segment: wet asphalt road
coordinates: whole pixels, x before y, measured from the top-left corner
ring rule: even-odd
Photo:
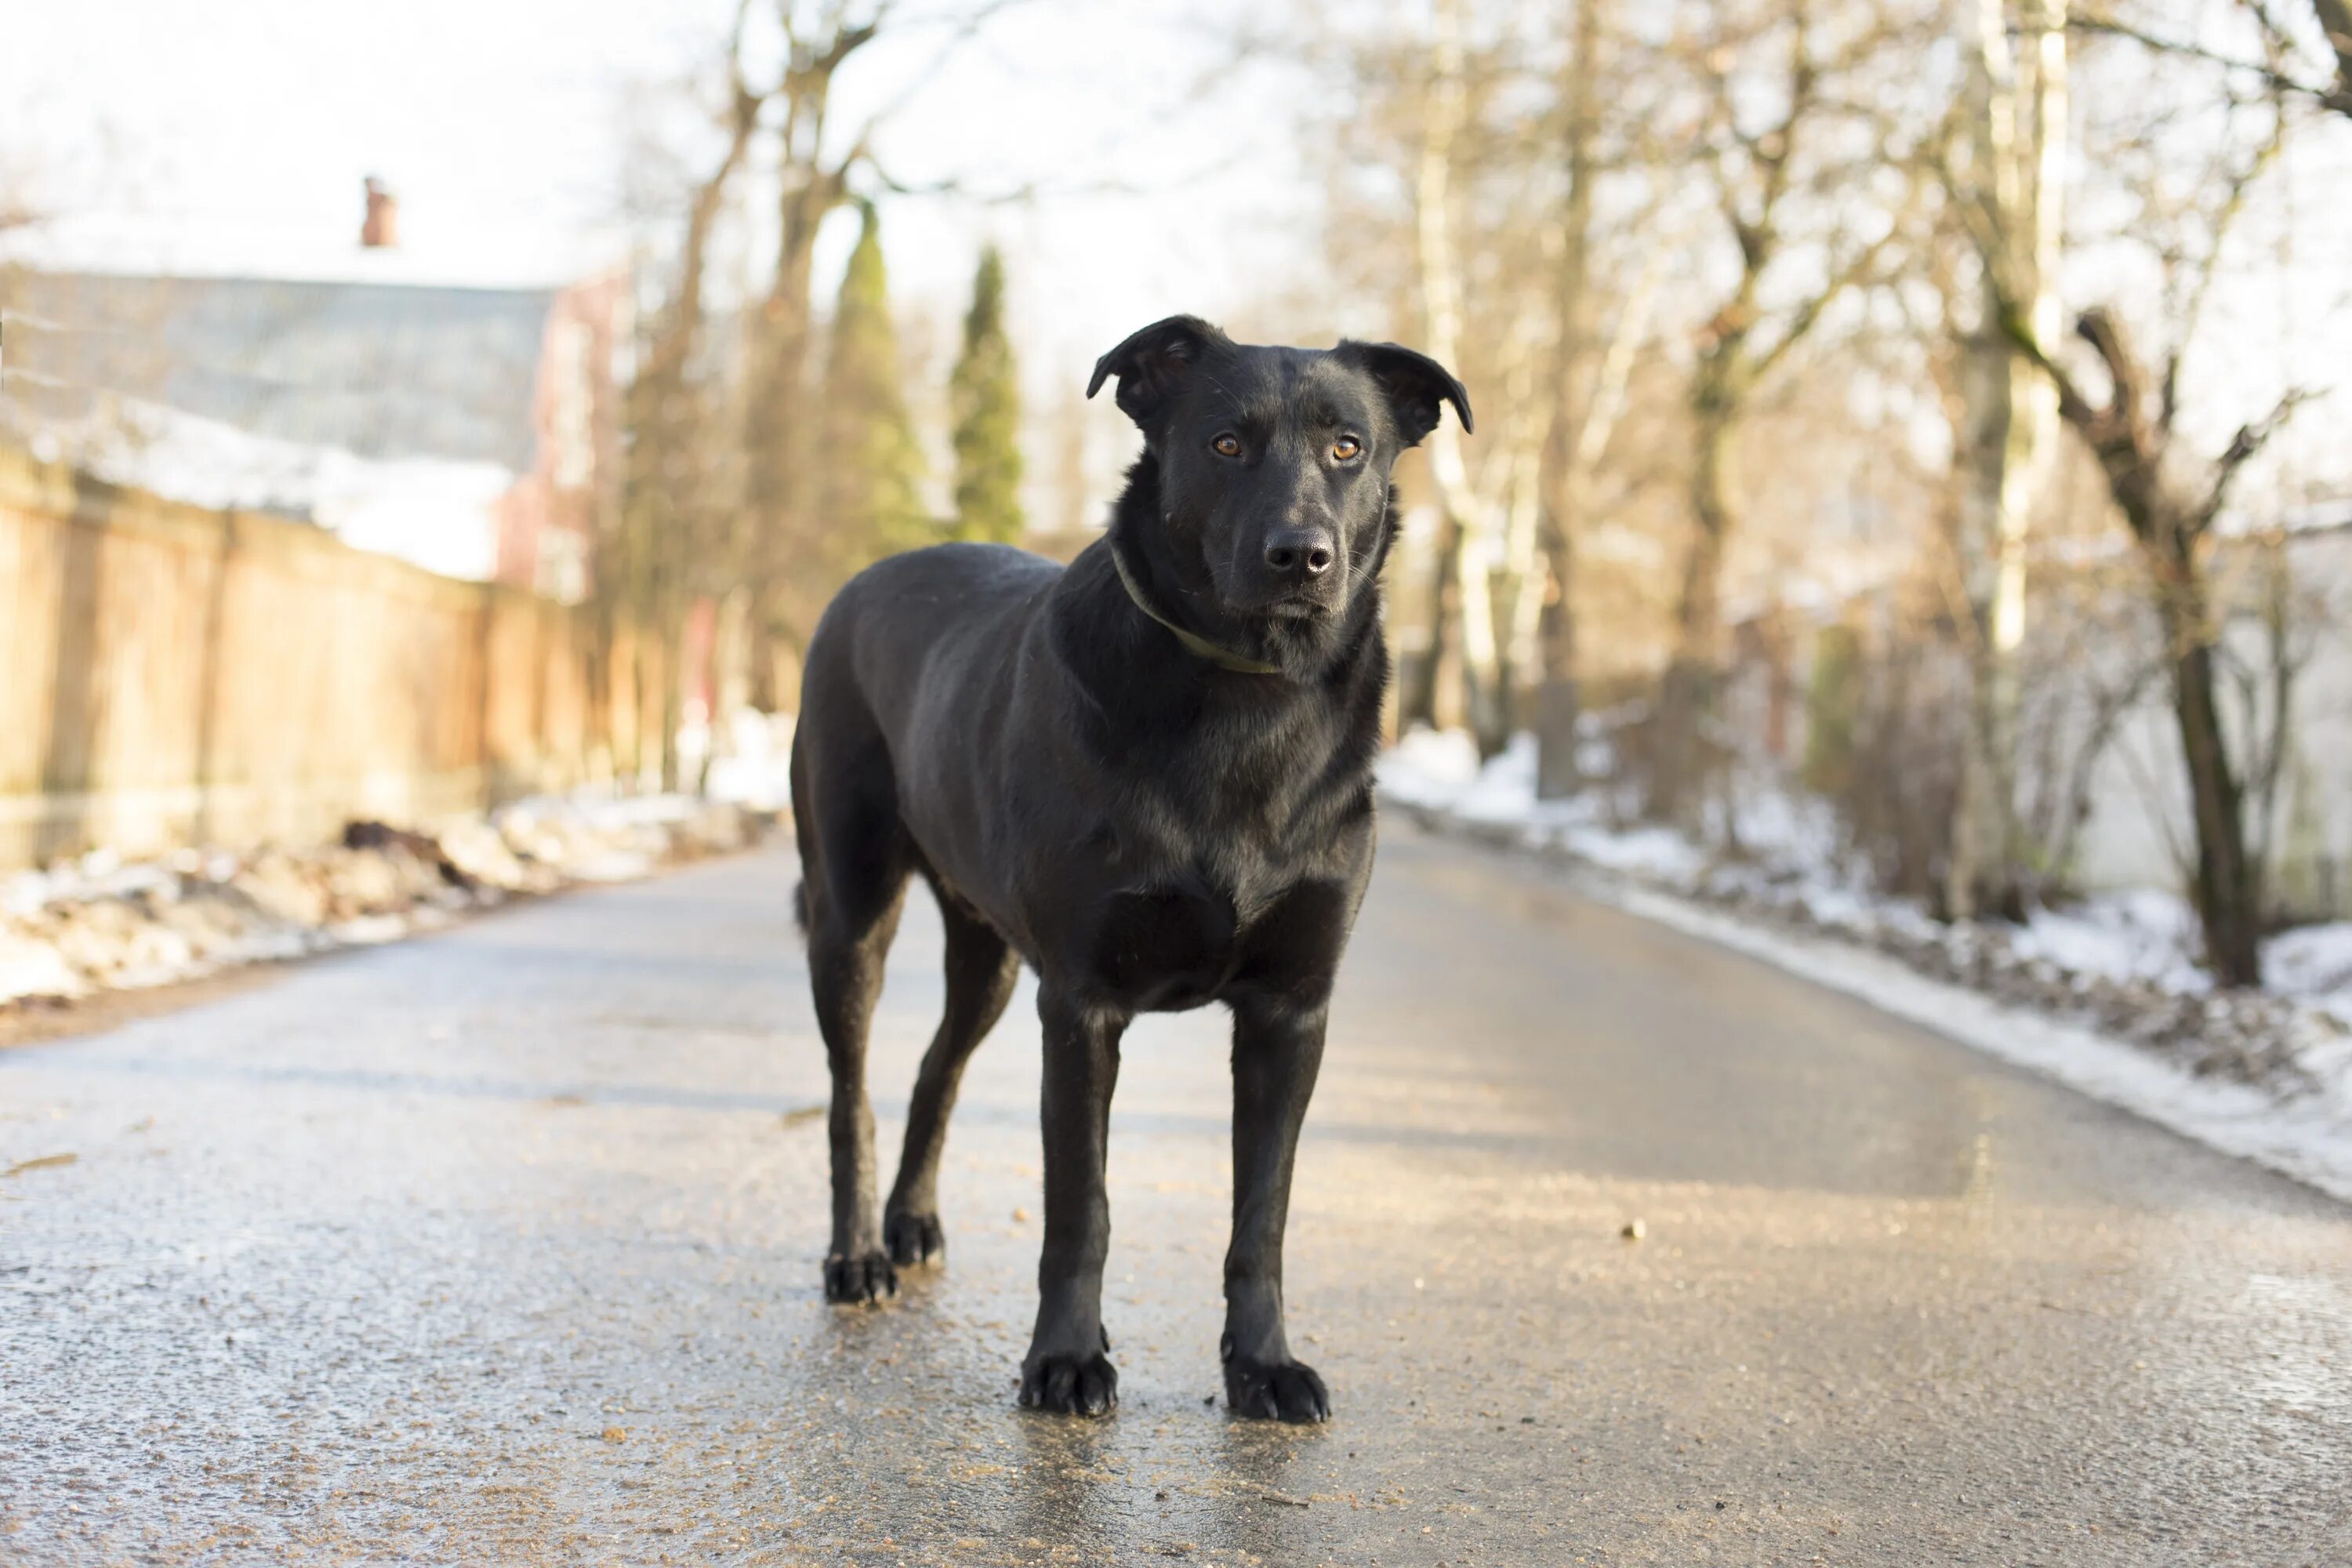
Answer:
[[[2352,1563],[2352,1210],[1757,965],[1579,900],[1557,880],[1392,824],[1343,981],[1329,1057],[1301,1158],[1289,1260],[1294,1342],[1328,1377],[1339,1416],[1313,1430],[1234,1422],[1213,1400],[1228,1164],[1221,1012],[1151,1020],[1130,1033],[1114,1121],[1108,1316],[1125,1404],[1102,1423],[1024,1415],[1013,1405],[1039,1239],[1036,1028],[1027,990],[972,1067],[941,1182],[951,1261],[883,1310],[824,1304],[824,1072],[786,911],[793,864],[776,851],[513,910],[440,937],[308,964],[268,984],[97,1036],[0,1051],[0,1563],[244,1561],[1475,1563]],[[877,1028],[876,1098],[887,1145],[940,1002],[937,921],[915,896]]]

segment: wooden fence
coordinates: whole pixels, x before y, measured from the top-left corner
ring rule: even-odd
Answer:
[[[266,516],[186,507],[0,449],[0,868],[31,866],[101,845],[136,855],[186,845],[316,840],[360,815],[415,823],[625,771],[636,775],[657,750],[661,649],[621,633],[601,649],[593,615],[511,589],[446,579],[391,558],[350,549],[314,527]]]

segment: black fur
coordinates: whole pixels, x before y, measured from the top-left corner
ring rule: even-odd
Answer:
[[[1089,394],[1108,378],[1146,439],[1106,535],[1066,569],[1004,546],[947,545],[888,559],[853,579],[825,613],[809,648],[791,767],[813,987],[832,1072],[833,1228],[825,1290],[835,1301],[873,1300],[896,1291],[896,1268],[943,1256],[935,1185],[946,1123],[965,1060],[1004,1008],[1024,959],[1038,973],[1045,1048],[1045,1228],[1039,1315],[1022,1375],[1022,1404],[1098,1415],[1117,1402],[1098,1302],[1108,1236],[1104,1145],[1122,1030],[1137,1013],[1224,1003],[1234,1013],[1235,1194],[1223,1351],[1229,1402],[1238,1414],[1316,1421],[1329,1414],[1321,1380],[1290,1355],[1282,1321],[1281,1249],[1296,1140],[1319,1063],[1332,981],[1373,859],[1372,764],[1387,668],[1377,581],[1394,532],[1390,468],[1452,403],[1468,428],[1467,395],[1434,362],[1393,345],[1344,343],[1331,352],[1238,345],[1197,318],[1175,317],[1137,333],[1097,363]],[[900,1168],[887,1204],[877,1204],[873,1122],[864,1083],[867,1025],[909,874],[931,886],[947,924],[948,1008],[915,1085]],[[1163,620],[1214,647],[1192,649]]]

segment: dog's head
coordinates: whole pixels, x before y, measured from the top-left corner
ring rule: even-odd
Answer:
[[[1157,479],[1158,553],[1186,597],[1182,609],[1213,627],[1234,631],[1289,668],[1327,657],[1345,635],[1351,608],[1368,601],[1389,541],[1391,470],[1397,458],[1433,431],[1449,402],[1467,431],[1473,420],[1465,388],[1447,370],[1424,355],[1392,344],[1345,342],[1328,351],[1240,344],[1199,318],[1178,315],[1138,331],[1097,361],[1087,393],[1117,378],[1116,402],[1141,429]]]

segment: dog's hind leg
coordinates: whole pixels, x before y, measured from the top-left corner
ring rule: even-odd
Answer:
[[[942,1020],[921,1065],[910,1102],[900,1167],[884,1214],[884,1234],[891,1259],[897,1265],[916,1265],[944,1258],[944,1239],[938,1214],[936,1181],[948,1123],[966,1061],[1001,1016],[1015,987],[1021,962],[1003,937],[951,896],[942,895],[939,901],[946,931],[946,1005]]]
[[[857,776],[835,770],[795,789],[796,824],[803,849],[809,963],[814,1010],[826,1049],[832,1089],[829,1120],[833,1197],[831,1244],[824,1268],[824,1292],[835,1302],[872,1301],[895,1292],[897,1280],[883,1247],[877,1217],[874,1121],[866,1084],[869,1027],[913,860],[912,847],[898,822],[886,763]]]

